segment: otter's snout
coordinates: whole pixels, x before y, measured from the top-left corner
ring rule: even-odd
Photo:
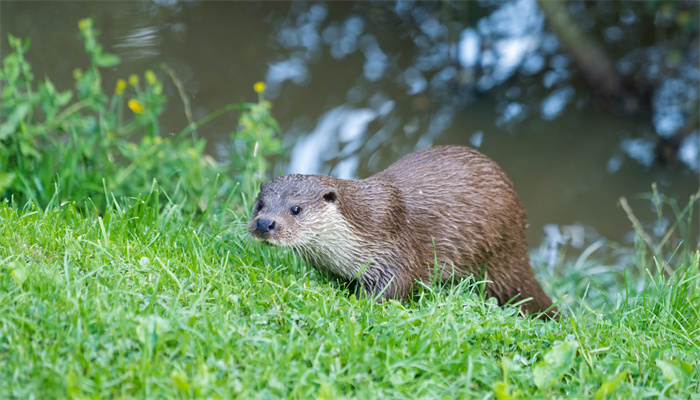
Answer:
[[[275,221],[269,219],[261,218],[256,221],[255,225],[255,229],[259,234],[264,235],[274,233],[277,229],[277,225]]]

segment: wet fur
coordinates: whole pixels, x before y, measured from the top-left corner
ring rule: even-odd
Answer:
[[[321,175],[285,175],[261,186],[248,229],[249,234],[270,244],[291,247],[310,263],[346,280],[357,279],[367,293],[388,298],[403,299],[410,295],[417,279],[429,285],[435,273],[443,280],[485,274],[489,282],[486,286],[487,295],[497,298],[499,304],[533,298],[520,306],[527,313],[543,312],[553,305],[535,278],[529,263],[525,233],[526,219],[524,208],[506,175],[492,160],[473,149],[460,146],[438,146],[407,155],[382,172],[363,180],[344,180]],[[255,230],[255,221],[262,217],[275,219],[278,228],[274,234],[263,237]],[[301,206],[302,212],[295,217],[288,210],[295,205]],[[264,206],[258,210],[257,205],[261,200]],[[436,264],[441,271],[434,271]],[[547,315],[554,315],[554,308]]]

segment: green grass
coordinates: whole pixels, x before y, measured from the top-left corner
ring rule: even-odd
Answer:
[[[573,286],[569,277],[551,279],[551,289],[567,297],[563,304],[567,314],[559,321],[545,322],[517,317],[514,309],[497,307],[493,301],[483,301],[465,284],[422,293],[410,302],[375,303],[356,299],[284,250],[260,247],[244,238],[246,216],[223,210],[194,214],[176,204],[157,205],[158,196],[119,203],[99,214],[73,204],[51,205],[45,209],[0,204],[0,398],[431,398],[605,398],[635,398],[700,398],[700,296],[699,253],[684,247],[686,265],[676,265],[672,276],[650,271],[607,292],[590,277],[575,275],[581,282]],[[588,299],[597,291],[601,294],[597,301]]]

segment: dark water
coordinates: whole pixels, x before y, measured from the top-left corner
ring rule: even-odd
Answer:
[[[0,31],[3,43],[0,53],[7,55],[6,33],[33,39],[29,57],[37,77],[49,75],[60,90],[72,87],[72,69],[88,64],[77,29],[78,20],[92,16],[107,51],[121,55],[123,62],[103,75],[108,92],[117,80],[153,67],[167,81],[159,67],[163,62],[176,71],[190,97],[196,119],[228,103],[257,98],[251,87],[255,81],[265,81],[291,157],[279,162],[283,172],[328,173],[342,177],[365,177],[386,167],[402,155],[433,144],[462,144],[475,146],[498,162],[512,179],[527,208],[530,222],[529,239],[533,247],[562,233],[573,236],[575,248],[601,236],[623,242],[630,241],[632,228],[617,199],[625,195],[646,225],[654,224],[651,202],[637,198],[656,182],[660,191],[686,205],[690,195],[698,190],[698,131],[693,131],[679,148],[678,160],[666,168],[653,163],[653,148],[659,137],[673,133],[691,113],[697,113],[699,79],[697,40],[670,42],[686,50],[673,68],[660,70],[669,36],[658,37],[658,27],[646,20],[639,4],[622,2],[621,10],[600,10],[607,25],[596,25],[582,18],[593,34],[610,44],[621,70],[662,81],[648,118],[618,116],[593,98],[572,61],[546,26],[535,0],[519,0],[511,2],[401,3],[181,2],[162,0],[135,2],[0,2]],[[209,142],[209,153],[223,158],[235,120],[233,116],[220,118],[199,131]],[[170,100],[163,124],[165,131],[178,131],[188,124],[174,86],[169,84]],[[584,14],[591,3],[573,3],[571,12]],[[697,15],[697,5],[688,8]]]

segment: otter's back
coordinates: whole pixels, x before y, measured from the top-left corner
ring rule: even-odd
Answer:
[[[458,275],[475,273],[489,260],[491,254],[508,254],[529,266],[526,247],[525,242],[525,229],[526,219],[523,207],[506,175],[492,160],[473,149],[460,146],[437,146],[407,155],[382,172],[369,179],[387,180],[398,188],[410,219],[407,223],[418,236],[423,258],[426,263],[432,264],[437,253],[438,262],[448,268],[445,275],[451,274],[452,263]]]

